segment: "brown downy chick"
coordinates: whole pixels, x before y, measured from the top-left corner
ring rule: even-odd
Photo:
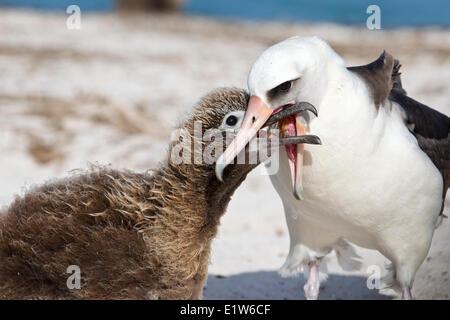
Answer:
[[[0,298],[5,299],[178,299],[201,298],[203,285],[206,279],[212,238],[216,235],[219,222],[234,191],[256,165],[230,165],[225,171],[223,183],[218,181],[214,173],[214,163],[177,164],[172,156],[177,154],[180,142],[175,140],[169,147],[168,159],[153,173],[142,173],[99,167],[33,188],[3,211],[0,218]],[[219,89],[201,99],[190,116],[179,127],[190,136],[194,136],[194,121],[202,121],[201,133],[209,129],[239,126],[249,99],[245,92],[237,89]],[[69,289],[67,283],[70,276],[68,266],[78,266],[81,272],[80,288]],[[194,145],[194,140],[184,139],[182,145]],[[231,113],[235,117],[227,121],[226,117]],[[207,147],[203,143],[200,153]],[[219,155],[212,154],[215,160]]]

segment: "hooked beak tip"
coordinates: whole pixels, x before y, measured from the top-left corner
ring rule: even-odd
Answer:
[[[316,108],[314,106],[310,105],[311,107],[310,111],[317,117],[318,117],[318,112]]]
[[[302,200],[304,199],[303,194],[303,187],[298,185],[296,185],[293,190],[293,194],[296,199],[298,200]]]
[[[316,136],[315,140],[316,138],[316,143],[314,144],[321,145],[322,145],[322,142],[320,138]]]
[[[226,166],[222,163],[217,162],[215,168],[215,174],[217,178],[220,182],[223,182],[223,171],[225,167]]]

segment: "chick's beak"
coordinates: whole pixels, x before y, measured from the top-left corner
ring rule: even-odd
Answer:
[[[317,111],[314,106],[306,102],[302,102],[286,105],[286,108],[277,108],[278,112],[274,112],[266,106],[262,99],[256,96],[252,96],[249,101],[248,107],[241,126],[235,138],[216,162],[215,172],[218,179],[223,182],[222,174],[226,166],[232,162],[239,153],[258,132],[263,127],[269,126],[275,123],[279,123],[280,134],[279,145],[284,145],[287,153],[290,167],[294,197],[300,200],[303,199],[302,172],[303,172],[304,144],[321,144],[320,138],[314,135],[306,135],[307,131],[306,124],[303,123],[300,113],[304,111],[309,111],[317,116]]]
[[[266,106],[262,99],[257,96],[251,96],[248,105],[241,127],[233,141],[230,144],[225,151],[218,159],[216,163],[215,172],[217,177],[221,182],[222,180],[223,171],[228,164],[230,164],[239,153],[257,133],[262,128],[266,121],[272,115],[272,110]]]

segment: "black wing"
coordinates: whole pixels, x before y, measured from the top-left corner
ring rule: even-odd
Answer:
[[[404,109],[407,119],[406,119],[408,127],[416,138],[420,147],[430,158],[441,173],[444,181],[444,192],[443,196],[445,201],[446,192],[450,185],[450,140],[449,136],[450,130],[450,118],[443,114],[407,96],[405,91],[402,86],[399,71],[401,64],[395,60],[392,77],[392,89],[389,95],[389,100],[396,102]]]
[[[394,65],[394,58],[388,53],[385,50],[376,60],[366,65],[360,66],[347,67],[348,70],[358,75],[366,84],[371,93],[373,101],[377,109],[385,102],[392,88],[392,77]]]

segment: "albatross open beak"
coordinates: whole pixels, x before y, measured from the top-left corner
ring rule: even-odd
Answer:
[[[301,102],[275,113],[269,108],[265,104],[262,99],[256,96],[252,96],[249,101],[248,107],[241,126],[235,138],[216,162],[216,176],[221,182],[223,171],[226,166],[231,163],[238,154],[258,132],[261,128],[278,122],[281,132],[280,143],[285,146],[289,160],[289,164],[291,168],[291,175],[293,179],[293,190],[294,196],[298,199],[302,199],[302,175],[304,147],[302,143],[321,144],[320,139],[316,136],[310,135],[306,135],[306,128],[301,122],[301,118],[297,113],[304,111],[312,111],[317,117],[317,110],[310,104],[305,102]]]
[[[303,172],[304,144],[290,144],[285,146],[291,172],[293,192],[294,197],[299,200],[303,200],[302,170]],[[280,123],[280,137],[287,137],[301,135],[306,135],[306,127],[301,123],[301,119],[299,115],[294,115],[283,119]]]

